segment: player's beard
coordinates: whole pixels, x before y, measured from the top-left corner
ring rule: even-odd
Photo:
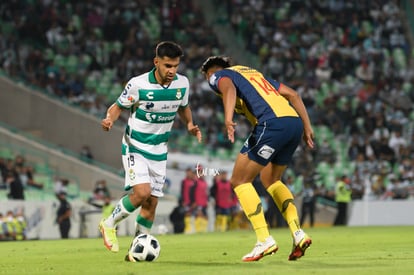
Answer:
[[[160,69],[158,68],[157,67],[156,71],[161,81],[160,85],[165,86],[171,85],[170,84],[172,81],[174,77],[174,75],[170,75],[170,77],[167,73],[163,75],[162,76]]]

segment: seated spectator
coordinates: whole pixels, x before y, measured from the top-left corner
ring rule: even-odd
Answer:
[[[98,200],[100,201],[104,200],[105,197],[109,197],[110,199],[110,192],[107,186],[106,180],[98,180],[95,185],[92,196],[90,199],[90,201]]]
[[[29,186],[30,187],[41,189],[43,188],[43,184],[35,182],[33,177],[34,173],[34,170],[32,166],[28,165],[27,165],[25,157],[21,155],[17,155],[14,160],[14,167],[22,184],[24,188]]]
[[[402,182],[400,178],[398,178],[393,174],[389,175],[390,182],[387,186],[385,191],[382,197],[382,199],[407,199],[409,196],[409,192],[408,187],[409,187],[406,183]]]
[[[16,229],[14,219],[14,215],[13,211],[9,210],[6,215],[3,222],[4,222],[5,226],[4,225],[5,230],[4,234],[5,238],[5,240],[15,240],[16,238]]]
[[[22,211],[21,210],[17,212],[14,219],[16,235],[15,240],[26,240],[27,238],[26,232],[27,228],[27,223]]]
[[[9,192],[7,196],[9,199],[16,200],[24,200],[24,190],[23,185],[20,179],[17,175],[16,171],[8,171],[6,176],[6,180],[5,181],[9,188]]]
[[[65,178],[56,178],[55,183],[54,190],[57,197],[59,195],[57,194],[63,193],[68,194],[68,192],[67,187],[69,183],[69,180]]]
[[[93,161],[94,158],[89,146],[85,145],[84,145],[81,150],[80,155],[81,153],[81,159],[89,163]]]
[[[4,221],[3,213],[0,212],[0,241],[6,240],[5,239],[5,233],[7,232],[6,223]]]
[[[107,195],[105,195],[102,200],[98,202],[94,200],[90,199],[88,202],[90,204],[102,210],[102,217],[103,219],[107,218],[111,214],[115,207],[115,206],[112,202],[111,197]]]

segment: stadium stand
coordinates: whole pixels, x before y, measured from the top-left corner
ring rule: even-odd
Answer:
[[[297,177],[296,184],[300,190],[303,177],[313,177],[321,189],[330,191],[336,178],[345,173],[352,177],[356,189],[363,187],[372,198],[380,198],[394,174],[411,189],[414,183],[414,164],[408,165],[411,172],[401,176],[402,159],[414,159],[414,112],[412,107],[414,99],[414,82],[412,36],[409,19],[404,12],[413,10],[409,1],[380,0],[376,1],[304,1],[212,1],[218,10],[227,13],[205,14],[208,10],[200,8],[199,1],[160,1],[118,1],[112,4],[105,1],[82,2],[74,1],[43,2],[33,1],[5,1],[0,4],[1,24],[1,68],[8,77],[26,83],[101,118],[107,105],[117,97],[126,79],[151,68],[152,52],[146,51],[160,39],[172,39],[183,45],[186,53],[180,71],[190,77],[193,90],[191,100],[196,120],[204,130],[207,144],[206,149],[194,144],[190,146],[179,122],[175,125],[176,137],[171,140],[171,150],[230,159],[245,136],[241,135],[237,145],[233,146],[220,141],[222,116],[218,108],[219,100],[204,94],[208,88],[197,69],[206,56],[239,51],[242,47],[256,57],[258,66],[268,74],[298,90],[303,97],[315,126],[317,148],[314,153],[300,147],[289,173]],[[231,37],[237,37],[234,44],[218,42],[220,26],[231,26]],[[378,121],[382,121],[389,135],[377,137]],[[248,127],[241,119],[240,128]],[[211,113],[213,117],[202,117],[206,113]],[[250,59],[248,64],[257,64]],[[209,18],[210,26],[204,18]]]

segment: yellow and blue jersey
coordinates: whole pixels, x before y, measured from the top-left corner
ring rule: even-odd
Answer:
[[[272,79],[266,78],[263,74],[256,70],[249,67],[238,65],[220,70],[216,72],[210,77],[209,82],[210,87],[221,97],[222,95],[218,88],[218,83],[222,77],[227,77],[231,79],[237,90],[237,96],[235,110],[236,113],[244,115],[248,119],[253,126],[273,118],[290,117],[299,117],[298,113],[295,110],[290,104],[285,97],[281,96],[278,91],[282,84]]]

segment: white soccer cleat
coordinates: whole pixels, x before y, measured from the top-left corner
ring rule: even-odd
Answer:
[[[245,255],[242,259],[244,262],[257,261],[264,257],[265,256],[269,255],[273,255],[278,249],[278,247],[275,241],[272,236],[270,236],[263,242],[257,242],[255,246],[252,251],[248,254]]]

